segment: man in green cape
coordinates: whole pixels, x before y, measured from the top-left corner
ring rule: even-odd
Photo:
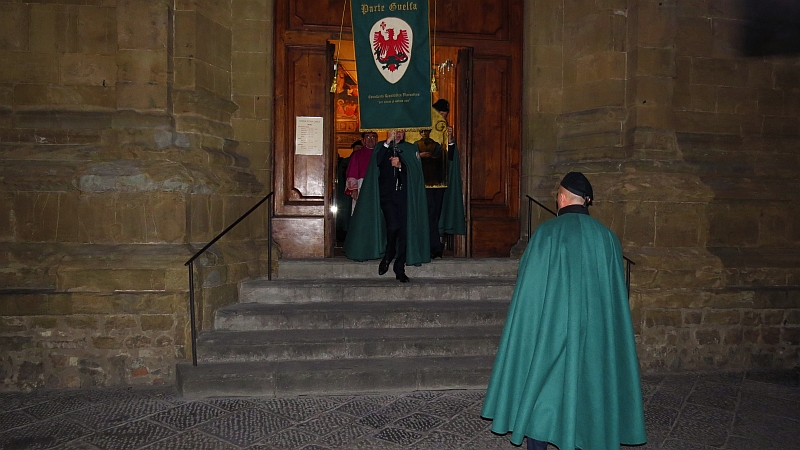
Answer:
[[[442,144],[447,141],[447,153],[449,161],[447,166],[448,172],[448,184],[443,195],[441,211],[438,224],[439,235],[449,234],[454,235],[466,235],[465,217],[462,190],[462,183],[459,153],[454,134],[453,127],[448,124],[450,105],[448,101],[442,98],[438,100],[432,105],[434,121],[434,128],[442,132]]]
[[[558,217],[541,224],[532,237],[520,262],[517,281],[487,391],[481,415],[493,420],[492,431],[501,434],[512,432],[510,441],[519,446],[526,436],[528,450],[544,450],[549,442],[564,450],[579,448],[583,450],[619,450],[620,444],[637,445],[646,441],[639,371],[623,267],[623,257],[620,244],[613,232],[587,214],[593,195],[591,185],[583,174],[572,171],[563,178],[558,193]]]
[[[348,258],[358,261],[381,259],[378,272],[381,276],[388,271],[389,264],[394,260],[393,270],[398,281],[408,282],[404,267],[430,262],[430,253],[426,197],[420,158],[416,146],[404,141],[404,131],[389,131],[389,138],[385,143],[377,145],[372,155],[359,195],[359,200],[353,213],[343,249]]]

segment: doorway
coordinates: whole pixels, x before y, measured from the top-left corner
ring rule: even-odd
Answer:
[[[354,147],[361,142],[358,95],[358,80],[353,41],[329,41],[331,64],[339,63],[336,84],[330,103],[333,110],[329,113],[333,120],[331,141],[333,145],[328,164],[329,170],[327,176],[330,195],[329,206],[326,216],[326,235],[330,237],[328,254],[334,257],[346,257],[342,250],[349,226],[350,218],[354,204],[346,188],[347,170]],[[461,172],[463,199],[467,216],[465,220],[469,223],[467,170],[469,158],[469,126],[467,122],[469,100],[468,76],[470,65],[470,50],[465,48],[439,46],[433,50],[433,69],[437,90],[432,93],[432,103],[440,99],[447,99],[450,103],[448,122],[453,127],[460,153]],[[444,257],[465,257],[469,254],[467,244],[470,240],[463,236],[455,236],[446,234],[442,237],[445,249]],[[418,132],[409,130],[406,134],[406,141],[413,143],[422,137]],[[385,141],[387,132],[378,132],[378,145]]]

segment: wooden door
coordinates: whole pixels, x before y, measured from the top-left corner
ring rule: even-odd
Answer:
[[[522,0],[438,0],[438,18],[436,39],[437,45],[470,49],[472,61],[457,99],[459,105],[458,138],[462,156],[468,226],[464,255],[476,257],[507,256],[519,237],[519,170],[521,135],[522,59]],[[330,232],[326,233],[327,202],[330,194],[328,162],[332,160],[330,89],[332,70],[327,51],[327,42],[338,39],[344,2],[320,2],[316,0],[277,0],[275,11],[275,90],[273,150],[276,215],[274,222],[275,238],[286,258],[330,256],[332,247]],[[298,116],[323,117],[326,139],[322,155],[297,155],[295,151],[295,121]],[[345,39],[351,39],[349,8],[344,21]],[[431,0],[431,22],[435,20]]]

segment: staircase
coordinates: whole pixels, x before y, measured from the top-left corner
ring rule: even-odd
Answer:
[[[361,263],[340,259],[320,260],[280,260],[278,278],[272,281],[254,280],[240,284],[239,302],[216,311],[213,330],[200,334],[198,341],[198,367],[184,363],[177,365],[177,384],[184,397],[237,396],[288,396],[304,394],[357,393],[442,389],[485,388],[515,282],[518,261],[511,259],[439,259],[423,266],[406,268],[411,283],[398,283],[391,272],[381,277],[377,275],[377,261]]]

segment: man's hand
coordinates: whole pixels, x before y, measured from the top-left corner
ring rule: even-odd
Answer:
[[[427,158],[431,157],[431,153],[429,152],[422,152],[418,155],[423,158]]]
[[[448,142],[451,143],[455,143],[454,132],[452,125],[447,127],[448,138]]]
[[[359,190],[352,190],[350,193],[351,196],[353,200],[357,200]]]
[[[403,166],[402,165],[399,157],[390,157],[390,161],[392,166],[399,169]]]
[[[396,134],[394,130],[387,132],[387,137],[386,144],[389,145],[394,141]]]

